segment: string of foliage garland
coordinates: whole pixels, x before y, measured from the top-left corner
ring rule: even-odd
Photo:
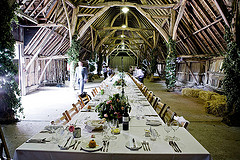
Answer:
[[[71,46],[67,51],[66,53],[68,56],[69,57],[68,60],[69,63],[73,62],[75,66],[79,61],[80,55],[81,46],[80,44],[80,40],[77,40],[77,34],[74,34],[72,38],[72,41]]]
[[[13,64],[13,60],[15,55],[14,51],[14,47],[15,41],[11,32],[11,25],[12,21],[16,20],[17,18],[14,12],[15,11],[16,11],[18,6],[16,2],[12,5],[10,7],[8,0],[1,0],[0,3],[0,11],[1,19],[0,24],[1,28],[0,35],[0,92],[1,96],[0,109],[1,110],[0,117],[7,121],[9,120],[11,121],[16,120],[15,117],[16,115],[18,118],[18,113],[23,113],[23,108],[21,107],[20,98],[20,90],[18,89],[18,85],[15,80],[15,77],[18,71],[17,66]]]
[[[235,125],[239,126],[240,124],[240,96],[239,98],[240,92],[240,64],[240,49],[238,45],[237,47],[237,43],[232,40],[232,36],[228,27],[225,27],[225,33],[224,37],[226,42],[227,42],[227,52],[223,63],[223,67],[225,76],[223,82],[224,92],[227,98],[227,107],[226,114],[223,120],[223,121],[229,125]]]
[[[175,88],[176,78],[176,42],[171,38],[173,37],[169,37],[169,40],[167,44],[166,43],[167,47],[168,55],[166,59],[166,65],[165,69],[166,75],[166,82],[165,82],[168,89],[169,90],[173,90]]]

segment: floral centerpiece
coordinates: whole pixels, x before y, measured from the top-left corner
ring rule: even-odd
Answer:
[[[114,94],[114,95],[109,97],[109,100],[107,100],[103,102],[98,105],[97,105],[95,110],[98,111],[99,114],[98,114],[100,118],[104,118],[108,121],[113,119],[117,119],[121,120],[122,116],[124,112],[124,108],[127,107],[129,112],[130,112],[131,108],[126,98],[127,97],[122,96],[118,93],[119,94]]]
[[[116,86],[121,86],[123,81],[123,86],[126,86],[125,80],[124,79],[120,79],[116,81],[115,81],[113,85]]]

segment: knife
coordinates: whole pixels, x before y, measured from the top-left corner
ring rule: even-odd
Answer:
[[[132,140],[133,144],[133,148],[136,148],[136,145],[134,137]]]
[[[64,146],[65,147],[66,147],[68,143],[71,138],[72,137],[69,137],[66,142]]]
[[[109,142],[108,140],[107,145],[106,153],[107,151],[108,153]]]

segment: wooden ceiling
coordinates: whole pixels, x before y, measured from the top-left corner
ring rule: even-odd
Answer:
[[[81,42],[82,50],[80,51],[82,58],[86,58],[90,56],[92,51],[104,55],[109,55],[121,49],[124,43],[125,49],[141,59],[149,58],[153,49],[157,49],[158,53],[157,59],[164,60],[167,55],[166,46],[165,44],[168,40],[169,36],[176,40],[177,54],[181,56],[191,55],[196,56],[220,56],[224,54],[226,50],[226,43],[224,40],[224,25],[230,25],[226,18],[231,10],[231,5],[230,0],[121,0],[123,1],[107,0],[16,0],[20,5],[20,10],[17,14],[22,18],[21,25],[25,27],[39,27],[39,29],[25,48],[23,53],[27,56],[50,57],[66,58],[64,54],[70,46],[73,34],[76,33]],[[125,6],[129,8],[129,13],[123,13],[121,9]],[[122,28],[123,23],[128,27]]]

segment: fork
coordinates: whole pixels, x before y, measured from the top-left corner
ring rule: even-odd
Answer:
[[[106,145],[106,141],[103,141],[103,146],[102,151],[105,152]]]

